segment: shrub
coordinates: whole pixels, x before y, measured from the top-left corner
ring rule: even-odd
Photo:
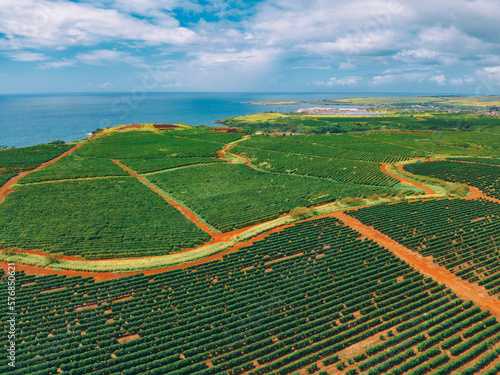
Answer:
[[[300,207],[295,207],[297,208],[293,208],[289,213],[293,218],[297,217],[312,216],[314,213],[315,212],[314,208]]]

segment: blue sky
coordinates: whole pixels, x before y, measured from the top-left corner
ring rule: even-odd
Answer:
[[[350,1],[324,0],[233,0],[98,0],[94,1],[0,0],[0,93],[89,92],[120,92],[171,91],[294,92],[372,92],[500,94],[500,23],[498,19],[500,4],[499,0],[354,0]]]

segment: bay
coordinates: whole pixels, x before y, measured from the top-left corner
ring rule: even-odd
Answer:
[[[307,108],[307,105],[258,105],[245,103],[251,101],[317,101],[361,96],[358,94],[296,93],[120,93],[98,94],[57,94],[35,95],[0,95],[0,146],[21,147],[50,142],[54,140],[72,141],[85,138],[95,129],[123,124],[140,123],[184,123],[190,125],[199,125],[218,126],[214,121],[229,117],[269,111],[288,112],[301,108]],[[389,94],[365,94],[362,96],[394,96]]]

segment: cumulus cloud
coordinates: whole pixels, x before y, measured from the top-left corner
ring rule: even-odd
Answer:
[[[446,0],[422,0],[418,2],[383,0],[354,0],[349,2],[337,0],[266,0],[254,2],[216,0],[207,2],[195,0],[82,0],[78,2],[67,0],[0,0],[0,53],[14,61],[37,61],[41,69],[69,67],[80,69],[87,64],[95,67],[125,63],[137,70],[137,77],[150,65],[160,67],[171,81],[191,89],[206,89],[208,84],[220,85],[233,78],[245,90],[260,83],[262,88],[271,84],[287,89],[299,82],[298,90],[314,85],[326,87],[355,85],[365,81],[381,89],[409,83],[419,83],[436,90],[436,85],[468,89],[469,77],[500,85],[500,48],[498,15],[500,4],[497,0],[456,0],[452,6]],[[332,69],[331,78],[325,80],[323,68]]]
[[[432,81],[438,84],[439,85],[445,85],[447,81],[446,77],[442,74],[438,75],[437,75],[430,78],[430,81]]]
[[[131,14],[123,13],[116,9],[94,7],[88,4],[77,3],[68,1],[53,2],[45,0],[18,0],[14,2],[0,1],[0,15],[2,19],[0,26],[0,33],[7,35],[8,43],[4,40],[3,47],[12,49],[21,48],[64,47],[80,45],[90,45],[107,41],[138,41],[151,45],[166,44],[181,45],[198,40],[195,31],[180,26],[178,21],[172,17],[163,18],[161,24],[155,24],[143,19],[136,18]]]

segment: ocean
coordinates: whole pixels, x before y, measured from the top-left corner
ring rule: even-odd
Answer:
[[[257,105],[244,103],[250,101],[315,101],[362,96],[357,94],[263,93],[151,93],[143,94],[121,93],[111,93],[109,94],[60,94],[30,95],[0,95],[0,146],[23,147],[58,140],[69,142],[87,137],[95,129],[123,124],[140,123],[183,123],[191,125],[201,125],[216,126],[215,121],[229,117],[269,111],[289,112],[301,108],[307,108],[307,105]],[[395,96],[386,94],[365,94],[363,96]]]

